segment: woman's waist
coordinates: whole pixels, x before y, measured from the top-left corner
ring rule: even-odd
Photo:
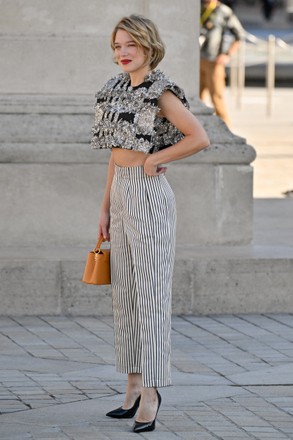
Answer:
[[[120,167],[132,167],[143,166],[148,154],[141,152],[133,150],[129,150],[121,148],[112,148],[112,154],[114,161],[115,164]]]

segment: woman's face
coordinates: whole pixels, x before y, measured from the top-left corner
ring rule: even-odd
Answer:
[[[130,73],[133,73],[146,68],[145,64],[146,56],[144,50],[136,44],[132,38],[129,33],[124,30],[118,29],[115,39],[114,46],[114,56],[115,60],[123,71]]]

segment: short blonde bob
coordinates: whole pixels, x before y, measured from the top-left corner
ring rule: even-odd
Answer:
[[[157,28],[151,20],[139,15],[131,15],[128,17],[124,17],[118,22],[113,31],[111,37],[111,48],[115,51],[115,40],[118,29],[128,32],[136,44],[144,50],[146,55],[146,60],[145,65],[149,65],[151,69],[155,68],[163,58],[165,54],[165,49],[163,41],[162,41]]]

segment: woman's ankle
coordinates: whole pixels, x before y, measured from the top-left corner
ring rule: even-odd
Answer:
[[[123,408],[124,406],[124,408],[133,406],[138,397],[141,395],[142,386],[142,382],[141,375],[139,374],[130,374],[128,375],[128,379],[125,398]]]

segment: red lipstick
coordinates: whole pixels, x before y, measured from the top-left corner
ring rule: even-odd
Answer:
[[[123,59],[125,60],[121,60],[121,64],[126,65],[130,63],[132,61],[128,59]]]

